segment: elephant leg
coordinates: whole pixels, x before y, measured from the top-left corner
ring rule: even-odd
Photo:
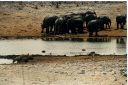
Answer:
[[[41,26],[42,30],[41,33],[43,33],[44,28],[43,27],[43,23]]]
[[[81,28],[79,26],[77,32],[80,33],[81,32]]]
[[[74,28],[73,31],[74,34],[76,34],[76,28]]]
[[[75,28],[71,28],[71,33],[74,34],[76,33],[76,29]]]
[[[79,33],[83,33],[83,28],[82,26],[79,30]]]
[[[86,24],[86,28],[88,24],[88,23],[87,21]]]
[[[67,27],[65,33],[69,33],[69,29]]]
[[[30,60],[27,59],[25,59],[24,62],[26,63]]]
[[[13,62],[14,64],[16,60],[14,58]]]
[[[21,63],[21,60],[17,60],[17,63]]]
[[[85,32],[83,32],[83,27],[80,31],[81,34]]]
[[[57,26],[56,33],[57,36],[60,32],[59,26]]]
[[[89,32],[89,37],[92,37],[93,33],[94,32]]]
[[[108,27],[110,30],[110,24],[108,22]]]
[[[46,34],[49,34],[49,27],[47,27],[46,30]]]
[[[117,29],[119,29],[119,23],[117,23]]]
[[[54,29],[54,33],[56,36],[57,32],[57,28]]]
[[[50,32],[52,32],[53,28],[53,26],[50,26]]]
[[[105,30],[105,24],[103,24],[103,26],[102,30]]]
[[[42,28],[41,34],[42,33],[44,32]]]
[[[95,36],[98,36],[98,32],[96,32]]]
[[[123,23],[121,23],[121,29],[125,28],[124,27]]]
[[[107,25],[109,24],[106,24],[106,28],[107,30]]]
[[[110,29],[109,23],[106,24],[107,26],[106,25],[107,29]]]
[[[55,25],[54,28],[54,33],[56,36],[57,32],[57,25]]]

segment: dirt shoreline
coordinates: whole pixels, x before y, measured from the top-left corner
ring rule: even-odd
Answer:
[[[128,37],[126,36],[110,36],[102,37],[104,36],[91,37],[77,36],[71,36],[73,35],[67,36],[61,35],[57,36],[53,36],[49,35],[51,36],[44,36],[46,37],[42,36],[0,36],[0,40],[11,39],[40,39],[47,40],[52,39],[56,39],[60,40],[58,39],[62,40],[71,39],[69,38],[74,39],[81,39],[94,38],[115,38]]]
[[[127,78],[125,73],[127,68],[127,57],[125,56],[93,56],[95,57],[89,56],[80,56],[72,57],[74,56],[68,57],[57,57],[59,56],[53,57],[49,57],[35,56],[33,60],[25,64],[14,64],[4,65],[0,65],[0,85],[79,85],[77,84],[82,85],[126,85],[127,83]]]
[[[24,54],[22,55],[0,55],[0,59],[3,59],[1,58],[6,59],[13,59],[19,56],[28,57],[39,58],[43,59],[44,58],[54,58],[52,59],[57,58],[71,58],[84,57],[88,57],[92,58],[93,57],[97,58],[98,56],[101,57],[112,57],[110,58],[114,57],[112,58],[116,57],[114,58],[118,57],[122,57],[127,56],[127,54],[123,55],[102,55],[98,54],[91,56],[93,55],[77,55],[73,56],[59,55],[37,55],[39,54],[35,55],[28,55]]]

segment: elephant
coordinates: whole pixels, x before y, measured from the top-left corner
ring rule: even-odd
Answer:
[[[49,34],[49,32],[52,32],[54,25],[55,22],[58,17],[59,16],[49,16],[45,17],[42,24],[41,23],[42,32],[42,34],[45,27],[46,29],[46,34]]]
[[[15,57],[13,60],[13,62],[14,64],[17,60],[17,63],[25,62],[26,64],[29,60],[33,60],[33,58],[29,56],[30,57],[25,56],[27,57],[23,56],[17,56],[19,57]]]
[[[81,33],[83,33],[83,22],[84,22],[81,17],[76,17],[78,18],[73,17],[69,19],[68,18],[67,25],[68,29],[70,30],[72,34]]]
[[[77,14],[71,14],[69,15],[65,15],[61,17],[59,17],[55,22],[55,26],[54,24],[55,30],[55,34],[59,34],[72,33],[72,34],[79,33],[83,33],[83,20],[81,15]]]
[[[97,19],[97,16],[93,14],[89,14],[85,16],[84,19],[86,22],[86,28],[87,26],[89,21]]]
[[[68,19],[70,19],[72,17],[68,15],[64,15],[60,17],[57,17],[59,18],[55,21],[54,28],[54,34],[62,34],[69,33],[69,28],[68,30],[67,23]]]
[[[85,11],[85,16],[91,14],[96,15],[96,12],[94,11],[87,11],[86,13]]]
[[[95,36],[99,35],[98,34],[98,30],[99,31],[103,30],[103,24],[104,26],[103,21],[104,20],[98,19],[94,20],[92,20],[88,22],[87,27],[87,29],[89,33],[89,37],[91,37],[93,34],[93,32],[96,32]]]
[[[117,29],[119,29],[119,24],[122,30],[123,28],[124,30],[124,26],[126,23],[126,15],[119,15],[121,16],[116,16]]]
[[[99,16],[98,19],[102,19],[104,24],[105,26],[106,24],[106,28],[107,30],[107,26],[110,30],[111,24],[111,19],[107,16]],[[104,28],[105,30],[105,27]]]
[[[60,34],[63,30],[62,26],[63,28],[63,18],[59,18],[55,21],[54,28],[54,34]]]

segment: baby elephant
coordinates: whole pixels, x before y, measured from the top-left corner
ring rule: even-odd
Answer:
[[[121,15],[116,17],[117,29],[119,29],[119,24],[122,30],[123,28],[124,30],[124,26],[126,23],[126,15]]]
[[[111,24],[111,19],[107,16],[100,16],[97,18],[103,20],[103,24],[106,25],[106,29],[109,28],[110,30]],[[105,27],[104,28],[105,30]]]

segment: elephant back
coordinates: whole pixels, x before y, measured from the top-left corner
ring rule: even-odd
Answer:
[[[52,26],[55,22],[58,17],[56,16],[46,16],[43,21],[43,27],[46,28],[49,26]]]
[[[111,19],[107,16],[100,16],[97,18],[103,20],[104,25],[105,24],[109,22],[110,23],[111,23]]]
[[[99,30],[102,30],[103,28],[103,21],[100,19],[95,19],[97,20],[93,20],[89,21],[89,22],[87,26],[87,30],[90,32],[95,32]]]
[[[85,11],[85,16],[88,15],[96,15],[96,12],[94,11],[87,11],[86,13]]]
[[[85,21],[88,22],[92,20],[98,19],[97,18],[97,16],[92,14],[87,15],[85,17]]]
[[[121,16],[116,16],[116,22],[122,23],[122,22],[126,23],[126,15],[119,15]]]

